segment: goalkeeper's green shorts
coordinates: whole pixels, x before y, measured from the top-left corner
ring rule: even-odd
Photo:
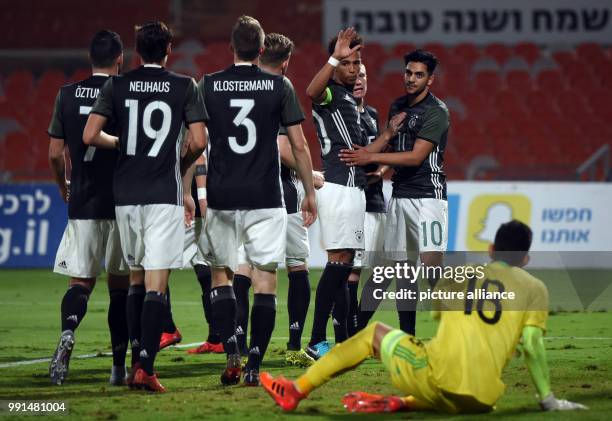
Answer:
[[[384,336],[381,345],[381,358],[391,377],[392,384],[397,388],[414,399],[414,403],[410,405],[420,409],[427,409],[455,414],[462,413],[486,412],[492,408],[483,406],[472,397],[451,394],[440,389],[435,381],[431,368],[428,363],[427,352],[422,342],[415,337],[400,330],[393,330]]]

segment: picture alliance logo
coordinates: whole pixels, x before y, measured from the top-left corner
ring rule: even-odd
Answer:
[[[42,256],[46,255],[48,250],[48,242],[50,225],[48,220],[41,220],[37,221],[33,219],[29,219],[26,223],[26,227],[25,232],[22,238],[16,236],[14,228],[0,228],[0,264],[4,263],[12,257],[37,255]]]

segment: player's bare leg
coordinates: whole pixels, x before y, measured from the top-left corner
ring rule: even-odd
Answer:
[[[128,291],[130,282],[128,275],[116,275],[108,273],[108,289],[110,299],[108,313],[108,323],[110,332],[113,357],[113,365],[110,380],[110,385],[125,385],[127,374],[125,364],[125,360],[129,338],[126,310],[126,304]]]
[[[261,384],[283,410],[288,411],[294,410],[302,399],[306,398],[312,391],[338,375],[357,366],[366,359],[373,356],[380,359],[381,351],[381,344],[384,337],[394,328],[378,322],[374,322],[358,333],[333,349],[314,364],[304,374],[294,381],[288,380],[281,376],[274,378],[268,373],[261,373]],[[392,402],[395,410],[405,406],[405,402],[403,400]]]
[[[276,310],[276,297],[277,279],[276,270],[271,269],[267,270],[254,267],[252,271],[252,280],[254,292],[253,308],[251,314],[251,338],[248,356],[248,361],[245,368],[244,380],[246,385],[251,386],[255,386],[259,385],[259,369],[270,341],[275,324]]]
[[[61,328],[62,332],[57,346],[49,366],[49,373],[52,384],[62,385],[68,373],[70,358],[75,342],[75,331],[85,315],[87,310],[87,304],[89,297],[95,286],[96,278],[71,278],[69,282],[69,286],[62,300],[61,307]]]
[[[236,300],[231,282],[233,273],[229,268],[212,266],[212,278],[211,301],[212,310],[227,359],[227,366],[221,376],[221,382],[225,385],[233,385],[239,383],[241,372],[241,363],[235,335]]]
[[[329,350],[329,345],[326,340],[326,333],[327,321],[331,312],[333,307],[345,304],[346,296],[345,292],[347,280],[351,272],[354,255],[354,250],[346,249],[328,250],[328,262],[323,272],[317,288],[315,300],[315,312],[311,337],[308,347],[306,351],[312,358],[317,359]],[[345,320],[344,326],[346,326],[346,310],[343,315],[338,315]]]

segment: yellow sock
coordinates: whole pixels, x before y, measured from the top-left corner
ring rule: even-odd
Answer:
[[[335,346],[326,354],[318,360],[301,376],[295,381],[295,385],[301,393],[308,395],[311,391],[325,383],[337,375],[360,364],[364,360],[373,355],[373,343],[376,323],[371,323],[370,325],[347,340]]]

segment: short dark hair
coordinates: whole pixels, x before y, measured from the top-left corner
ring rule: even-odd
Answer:
[[[294,48],[293,42],[287,37],[281,34],[275,33],[270,33],[265,35],[264,45],[265,49],[260,58],[261,63],[270,66],[274,67],[278,66],[289,58]]]
[[[364,43],[362,37],[357,34],[355,34],[351,40],[350,44],[350,48],[354,48],[355,46],[359,45],[363,46]],[[334,53],[335,47],[338,37],[339,36],[336,36],[330,40],[328,44],[328,54],[331,55]]]
[[[95,34],[91,41],[89,51],[90,60],[93,67],[102,68],[110,67],[114,62],[123,52],[123,44],[119,35],[113,31],[107,30],[101,30]]]
[[[231,43],[235,53],[239,59],[249,61],[256,59],[259,55],[261,49],[264,45],[264,40],[265,34],[258,20],[250,16],[242,15],[237,20],[232,30],[231,37]]]
[[[417,49],[405,55],[404,58],[405,66],[410,62],[419,62],[425,64],[427,68],[429,75],[433,74],[439,62],[438,58],[432,53],[421,49]]]
[[[151,21],[136,27],[136,50],[145,63],[160,63],[166,55],[168,46],[172,42],[173,33],[165,23],[158,21]]]
[[[532,241],[532,231],[529,226],[524,223],[517,220],[512,220],[501,225],[496,233],[494,241],[494,259],[503,261],[513,266],[517,266],[521,265],[530,248]]]

